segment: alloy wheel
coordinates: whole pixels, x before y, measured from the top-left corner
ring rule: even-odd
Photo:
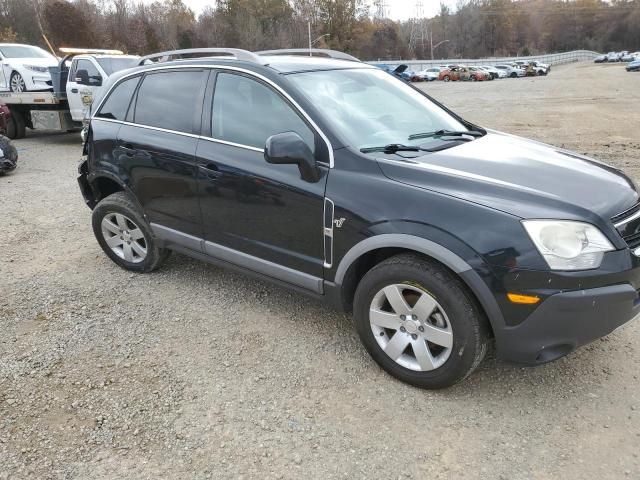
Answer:
[[[101,224],[102,235],[106,243],[117,256],[128,262],[137,263],[143,262],[147,255],[147,243],[142,231],[131,219],[124,215],[119,213],[109,213],[103,217]]]
[[[413,285],[407,284],[393,284],[383,288],[373,298],[369,312],[370,326],[377,343],[387,356],[403,367],[416,371],[432,371],[442,366],[450,356],[453,346],[453,333],[451,324],[443,308],[430,293]]]
[[[11,91],[13,92],[20,93],[26,91],[26,86],[24,80],[20,74],[16,73],[14,73],[11,77],[10,83]]]

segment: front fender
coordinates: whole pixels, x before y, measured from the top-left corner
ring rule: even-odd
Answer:
[[[406,234],[380,234],[366,239],[353,246],[343,257],[339,263],[336,271],[333,290],[340,293],[342,284],[349,269],[357,259],[368,252],[384,248],[400,248],[421,253],[440,262],[456,273],[473,293],[481,305],[491,324],[495,335],[499,336],[505,326],[504,318],[493,294],[488,287],[486,282],[476,270],[482,271],[484,275],[492,277],[492,273],[488,267],[474,269],[462,258],[445,247],[428,239]]]

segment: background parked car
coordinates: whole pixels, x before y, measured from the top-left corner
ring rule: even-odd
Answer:
[[[619,61],[618,54],[617,52],[608,52],[606,56],[608,62],[615,62]]]
[[[482,66],[478,68],[480,68],[485,71],[489,73],[493,79],[506,78],[507,76],[505,72],[496,68],[492,66]]]
[[[480,81],[489,80],[493,80],[493,76],[488,72],[479,67],[475,66],[471,66],[467,68],[469,69],[471,75],[475,76],[475,80]]]
[[[439,79],[446,82],[451,81],[482,81],[487,79],[488,73],[478,70],[472,70],[468,67],[464,66],[455,66],[455,67],[441,71],[439,75]]]
[[[55,67],[59,61],[54,56],[41,48],[29,45],[2,43],[0,47],[0,59],[2,66],[0,70],[0,89],[19,93],[27,91],[47,90],[52,88],[51,78],[48,67]]]
[[[607,55],[600,55],[594,58],[594,63],[606,63],[608,60]]]
[[[402,64],[397,66],[393,66],[385,64],[378,64],[377,67],[392,75],[396,76],[396,77],[404,79],[402,75],[404,71],[408,69],[408,67],[406,64]]]
[[[530,62],[534,67],[539,75],[547,75],[551,70],[551,65],[540,62],[534,60]]]
[[[629,72],[634,71],[640,71],[640,59],[638,59],[631,62],[626,66],[626,70]]]
[[[423,78],[416,72],[412,70],[404,70],[401,74],[401,78],[409,82],[419,82],[423,81]]]
[[[502,64],[504,65],[496,65],[495,68],[505,71],[508,77],[513,78],[522,77],[526,76],[524,70],[517,68],[514,67],[510,65]]]
[[[433,67],[431,68],[425,69],[419,72],[418,71],[418,75],[422,78],[423,81],[433,81],[438,80],[438,79],[441,69],[437,67]]]

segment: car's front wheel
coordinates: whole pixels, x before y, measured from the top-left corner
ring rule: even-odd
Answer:
[[[129,196],[123,192],[117,192],[101,200],[94,209],[92,215],[92,225],[94,234],[103,250],[112,261],[124,269],[140,272],[150,272],[159,267],[168,256],[170,251],[159,247],[158,243],[145,219]]]
[[[22,76],[17,72],[12,72],[10,79],[10,90],[15,93],[19,93],[26,92],[27,90],[25,82]]]
[[[413,254],[403,254],[391,258],[379,264],[368,272],[357,287],[354,303],[354,313],[356,328],[364,346],[378,364],[394,377],[418,387],[432,389],[448,387],[467,377],[480,363],[488,349],[489,331],[487,320],[468,291],[458,278],[441,265]]]

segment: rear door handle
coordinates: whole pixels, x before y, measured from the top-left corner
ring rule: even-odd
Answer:
[[[214,180],[222,176],[223,172],[220,171],[218,166],[214,163],[208,163],[204,165],[200,165],[199,167],[206,177],[212,180]]]
[[[71,92],[75,94],[76,92],[77,94],[79,90],[77,88],[73,88],[72,90],[71,88]]]

